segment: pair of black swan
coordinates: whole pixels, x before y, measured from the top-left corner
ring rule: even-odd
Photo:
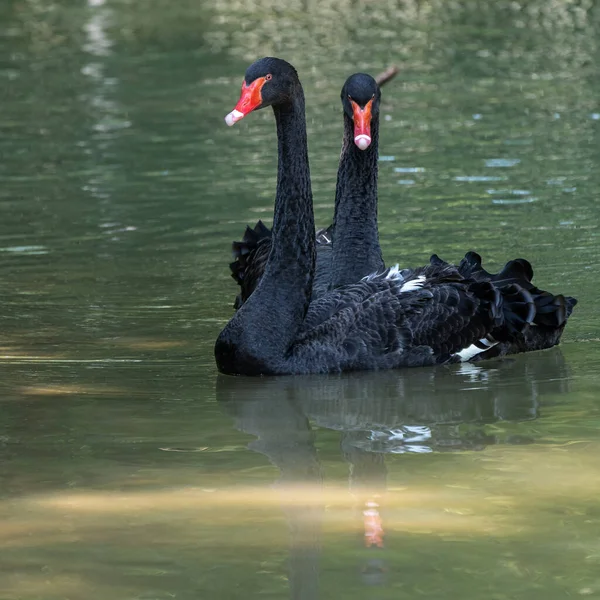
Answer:
[[[317,238],[315,234],[306,132],[304,94],[295,69],[282,59],[264,58],[247,68],[239,102],[225,120],[231,125],[253,110],[272,105],[277,125],[278,147],[278,173],[272,237],[256,232],[258,244],[263,246],[264,273],[254,269],[254,289],[248,287],[242,305],[218,337],[215,347],[216,364],[222,373],[252,375],[321,373],[431,365],[547,348],[557,344],[576,300],[538,290],[531,282],[533,272],[529,263],[522,259],[509,262],[499,274],[486,273],[477,254],[469,252],[457,267],[433,256],[428,266],[415,269],[384,268],[377,233],[377,147],[379,90],[370,76],[354,75],[346,83],[342,92],[345,128],[337,185],[332,247],[327,260],[316,261]],[[243,269],[253,272],[247,256]],[[329,231],[319,234],[329,240]]]
[[[364,276],[385,269],[378,236],[377,205],[379,116],[380,90],[378,84],[371,76],[364,74],[353,74],[345,83],[341,92],[344,120],[344,128],[335,197],[334,224],[329,228],[318,230],[316,234],[317,258],[312,299],[316,299],[331,289],[358,281]],[[230,266],[234,278],[240,287],[240,292],[235,301],[234,308],[239,308],[253,292],[263,274],[271,247],[271,232],[260,220],[254,229],[247,228],[242,242],[233,242],[235,260]],[[334,229],[345,232],[335,245],[331,244]],[[352,222],[361,224],[359,231]]]

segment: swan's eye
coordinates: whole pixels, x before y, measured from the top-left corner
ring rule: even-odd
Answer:
[[[270,81],[272,78],[272,73],[271,75],[270,73],[266,75],[265,78],[266,81]]]

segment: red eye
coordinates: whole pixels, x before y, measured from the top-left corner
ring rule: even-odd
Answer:
[[[270,81],[272,79],[272,75],[271,74],[267,74],[265,77],[266,82],[267,81]]]

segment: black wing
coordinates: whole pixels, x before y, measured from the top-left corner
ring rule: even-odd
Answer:
[[[232,243],[234,261],[229,264],[232,277],[240,287],[240,292],[236,297],[234,304],[236,311],[249,298],[256,288],[264,272],[272,243],[272,231],[259,220],[253,229],[247,226],[242,241]],[[315,275],[313,283],[313,299],[318,298],[328,291],[331,271],[332,227],[316,231],[317,259]]]
[[[291,352],[297,365],[305,365],[307,370],[342,370],[388,368],[439,363],[456,359],[457,354],[475,345],[483,352],[501,342],[513,343],[525,332],[536,316],[535,303],[532,296],[521,284],[527,284],[526,279],[516,275],[507,283],[496,285],[491,276],[470,277],[466,270],[449,264],[434,257],[428,266],[412,270],[390,269],[330,293],[310,305],[301,333]]]

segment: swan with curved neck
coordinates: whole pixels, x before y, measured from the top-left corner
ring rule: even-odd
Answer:
[[[315,238],[304,108],[304,95],[295,70],[289,63],[276,58],[264,58],[251,65],[246,73],[240,100],[226,119],[230,125],[257,109],[272,105],[277,126],[278,146],[278,172],[272,245],[263,276],[255,291],[219,335],[215,347],[217,366],[224,373],[249,375],[330,372],[364,369],[384,369],[465,360],[547,347],[557,343],[576,300],[540,291],[531,284],[532,271],[528,262],[520,259],[509,263],[501,273],[493,275],[482,270],[479,256],[470,252],[457,268],[433,256],[429,266],[414,270],[393,268],[366,276],[360,282],[342,286],[315,301],[310,301],[315,265]],[[368,243],[369,235],[360,236],[362,223],[348,219],[356,243]],[[348,205],[342,212],[352,211]]]
[[[223,372],[252,374],[283,372],[286,355],[302,323],[309,304],[315,265],[315,233],[306,129],[304,93],[295,69],[284,61],[274,58],[266,58],[251,65],[246,72],[239,103],[225,118],[229,126],[256,109],[272,106],[277,126],[278,150],[278,165],[272,246],[263,276],[256,290],[219,335],[215,349],[218,366]]]

